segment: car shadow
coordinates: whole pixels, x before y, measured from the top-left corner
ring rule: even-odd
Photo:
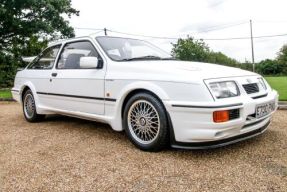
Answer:
[[[59,115],[46,115],[46,117],[44,121],[40,122],[41,123],[48,123],[52,125],[56,125],[60,124],[65,126],[57,126],[58,128],[62,128],[66,129],[67,128],[73,130],[77,130],[81,129],[88,133],[89,132],[100,135],[105,135],[106,139],[112,138],[116,136],[121,136],[125,135],[123,131],[119,132],[112,130],[111,126],[107,124],[95,121],[78,118],[74,117]]]
[[[284,143],[284,139],[278,142],[278,133],[275,131],[269,129],[261,135],[236,143],[225,146],[210,149],[190,150],[169,148],[166,152],[179,157],[184,160],[198,160],[202,161],[203,160],[210,161],[210,159],[217,160],[222,160],[227,158],[231,160],[231,161],[235,161],[239,159],[245,159],[245,161],[254,161],[253,164],[257,162],[254,160],[263,161],[261,160],[267,157],[270,158],[269,155],[270,153],[271,155],[273,150],[284,150],[283,143],[280,148],[278,148],[279,142]],[[275,147],[269,147],[273,145]]]
[[[76,130],[80,128],[85,132],[89,132],[98,136],[105,137],[105,142],[109,142],[111,140],[117,140],[118,144],[122,144],[127,145],[125,146],[134,150],[139,150],[131,144],[126,135],[124,131],[119,132],[115,131],[107,124],[102,123],[94,121],[87,120],[71,117],[59,115],[48,115],[42,123],[50,123],[53,125],[63,124],[66,126],[59,126],[59,128],[67,128],[72,130]],[[191,156],[194,158],[199,158],[206,157],[204,158],[218,157],[219,153],[221,157],[227,156],[235,152],[239,152],[250,151],[250,147],[255,147],[262,144],[261,143],[267,139],[270,134],[272,134],[268,129],[264,134],[251,139],[250,139],[229,145],[217,148],[207,149],[177,149],[170,147],[165,148],[162,152],[167,155],[172,155],[176,154],[180,157],[186,157]]]

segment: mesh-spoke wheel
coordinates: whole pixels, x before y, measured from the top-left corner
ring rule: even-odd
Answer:
[[[34,97],[31,90],[28,90],[24,92],[23,100],[22,105],[23,103],[23,109],[24,115],[26,120],[30,122],[36,122],[41,120],[44,119],[45,115],[37,114],[36,106]]]
[[[124,109],[123,118],[123,125],[129,138],[131,142],[139,148],[146,151],[159,151],[165,147],[169,141],[168,126],[166,112],[164,107],[160,100],[156,97],[150,94],[146,93],[139,93],[132,96],[127,102]]]
[[[25,96],[24,101],[24,111],[25,115],[29,118],[32,118],[35,112],[35,104],[33,96],[31,93],[27,93]]]
[[[140,100],[133,103],[133,104],[130,108],[128,114],[128,125],[131,132],[131,133],[137,141],[143,144],[148,144],[153,142],[157,137],[159,133],[160,126],[159,115],[157,111],[153,105],[149,102],[144,100]]]

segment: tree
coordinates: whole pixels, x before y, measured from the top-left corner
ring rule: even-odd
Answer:
[[[287,44],[285,45],[283,45],[283,46],[278,53],[277,60],[282,69],[282,74],[285,74],[286,76],[287,72]]]
[[[13,85],[13,81],[15,74],[15,73],[19,67],[26,67],[24,66],[28,64],[23,62],[22,61],[22,56],[33,56],[39,54],[43,48],[47,46],[48,41],[47,40],[43,40],[39,41],[37,36],[32,36],[25,44],[21,45],[16,44],[12,46],[11,52],[12,53],[8,54],[5,52],[0,52],[0,88],[3,87],[10,87]]]
[[[74,36],[74,31],[65,18],[70,17],[73,15],[79,15],[79,11],[71,7],[71,0],[1,0],[0,5],[0,83],[0,87],[7,87],[12,86],[15,73],[18,67],[22,67],[25,65],[21,60],[21,56],[30,56],[37,55],[43,48],[47,46],[47,42],[59,38],[66,38]]]
[[[32,36],[36,35],[41,36],[49,35],[51,38],[59,34],[61,38],[74,36],[74,32],[72,27],[70,27],[68,21],[64,19],[63,15],[67,15],[69,17],[74,14],[78,16],[79,11],[71,7],[71,0],[2,0],[0,7],[0,25],[1,29],[0,34],[0,52],[4,49],[10,48],[15,43],[19,44],[23,44],[28,39]]]
[[[189,37],[186,39],[179,39],[176,44],[172,44],[173,46],[172,53],[176,58],[187,61],[199,61],[206,62],[209,51],[209,47],[201,40],[194,40],[193,38]]]
[[[238,67],[238,62],[234,59],[230,58],[221,52],[212,52],[212,51],[208,54],[208,58],[207,61],[211,63],[213,63],[225,65],[229,66]]]
[[[245,60],[245,62],[239,64],[238,67],[244,70],[254,71],[253,70],[253,64],[247,60]]]
[[[266,59],[262,61],[257,64],[256,65],[256,71],[261,74],[264,75],[277,75],[281,73],[282,73],[282,65],[279,64],[277,60]]]
[[[222,53],[220,52],[213,52],[213,51],[209,49],[208,45],[202,40],[194,40],[193,38],[189,37],[186,39],[179,39],[176,44],[173,44],[172,55],[181,60],[190,61],[196,61],[214,63],[231,66],[237,66],[238,62],[234,59],[230,58]]]

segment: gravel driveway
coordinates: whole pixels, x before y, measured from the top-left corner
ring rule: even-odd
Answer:
[[[128,140],[125,134],[112,131],[110,127],[103,124],[61,116],[50,116],[44,122],[31,124],[26,122],[23,117],[20,105],[16,103],[1,102],[0,109],[0,191],[102,191],[106,190],[113,191],[202,191],[287,191],[287,111],[280,111],[276,112],[269,130],[259,137],[237,144],[214,150],[190,151],[168,149],[159,153],[153,153],[143,152],[135,148]]]

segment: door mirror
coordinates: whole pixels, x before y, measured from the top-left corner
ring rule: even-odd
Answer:
[[[86,57],[81,57],[80,60],[80,68],[86,69],[97,68],[98,68],[98,65],[99,61],[97,57],[94,57],[88,56]]]

